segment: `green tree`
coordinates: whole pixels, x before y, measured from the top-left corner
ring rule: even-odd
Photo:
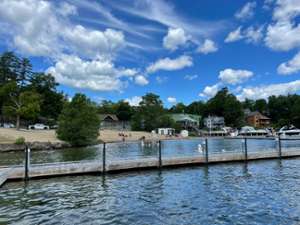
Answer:
[[[10,116],[15,116],[16,118],[16,128],[19,129],[20,127],[20,120],[21,118],[30,119],[35,119],[38,115],[40,111],[40,104],[41,100],[40,95],[35,92],[31,91],[29,91],[19,92],[17,84],[14,82],[10,82],[1,90],[2,92],[7,93],[8,96],[6,101],[4,102],[3,111],[5,115]]]
[[[133,110],[131,106],[130,106],[128,102],[122,101],[118,101],[120,102],[116,103],[115,108],[114,106],[116,114],[119,120],[124,121],[129,121],[131,118],[133,114]]]
[[[206,109],[206,104],[201,101],[197,101],[193,102],[187,106],[186,112],[191,114],[202,115],[205,113]]]
[[[214,115],[224,117],[226,125],[234,127],[240,127],[243,123],[243,119],[244,115],[242,105],[233,94],[229,93],[228,89],[226,88],[221,89],[216,95],[207,102],[207,108],[205,114],[208,115]]]
[[[172,106],[169,110],[170,112],[175,113],[184,113],[188,110],[186,110],[186,106],[182,103],[177,103],[176,105]]]
[[[152,93],[149,93],[144,96],[143,96],[138,108],[132,119],[132,128],[135,130],[143,130],[150,131],[154,129],[159,127],[160,123],[160,116],[161,116],[166,113],[163,107],[163,104],[158,95],[156,95]]]
[[[39,73],[35,73],[31,76],[30,81],[30,83],[27,88],[27,89],[37,91],[35,92],[39,93],[42,99],[41,106],[40,116],[50,119],[57,120],[58,117],[62,110],[65,100],[65,96],[61,93],[57,92],[56,88],[58,84],[55,80],[55,78],[50,74]]]
[[[83,94],[77,94],[73,97],[72,101],[65,104],[61,114],[59,117],[59,127],[57,131],[57,135],[59,139],[69,142],[72,146],[84,146],[95,143],[97,139],[99,132],[100,124],[100,120],[97,111],[97,107]]]
[[[254,106],[254,110],[256,110],[260,112],[261,113],[266,114],[268,110],[268,104],[266,100],[264,99],[259,99],[255,101]]]

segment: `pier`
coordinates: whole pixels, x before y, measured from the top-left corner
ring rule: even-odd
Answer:
[[[221,153],[206,155],[205,153],[199,156],[171,157],[160,157],[162,156],[148,158],[119,160],[107,161],[101,160],[70,162],[36,164],[32,164],[28,170],[28,179],[39,178],[44,178],[58,176],[80,175],[85,174],[101,174],[126,171],[131,170],[154,169],[183,166],[200,165],[204,165],[220,163],[241,162],[258,160],[284,158],[300,157],[300,150],[290,150],[285,152],[275,151],[246,152],[226,153]],[[0,186],[4,184],[6,181],[17,180],[22,180],[26,178],[26,169],[22,166],[15,166],[11,167],[0,167]]]

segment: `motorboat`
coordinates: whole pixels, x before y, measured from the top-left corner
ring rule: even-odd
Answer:
[[[290,126],[285,126],[280,129],[279,132],[276,133],[281,137],[289,137],[294,136],[292,137],[299,136],[300,138],[300,129],[296,128],[296,127],[292,125]]]

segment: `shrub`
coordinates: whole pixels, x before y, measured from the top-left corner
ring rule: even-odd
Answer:
[[[19,137],[15,140],[15,144],[20,145],[26,144],[25,143],[25,138],[23,137]]]
[[[56,132],[59,139],[69,142],[73,146],[84,146],[96,143],[99,132],[100,124],[100,119],[97,113],[97,108],[85,95],[81,94],[76,94],[73,98],[71,102],[66,103],[59,118],[58,124],[58,128]]]

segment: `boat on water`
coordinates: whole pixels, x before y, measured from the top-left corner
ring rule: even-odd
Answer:
[[[300,139],[300,129],[296,128],[296,127],[292,125],[290,126],[285,126],[280,129],[278,133],[277,131],[278,136],[283,137],[299,137]]]
[[[244,128],[243,126],[239,132],[238,131],[238,136],[272,136],[271,132],[269,130],[265,129],[255,129],[254,127],[248,126],[244,126]]]

